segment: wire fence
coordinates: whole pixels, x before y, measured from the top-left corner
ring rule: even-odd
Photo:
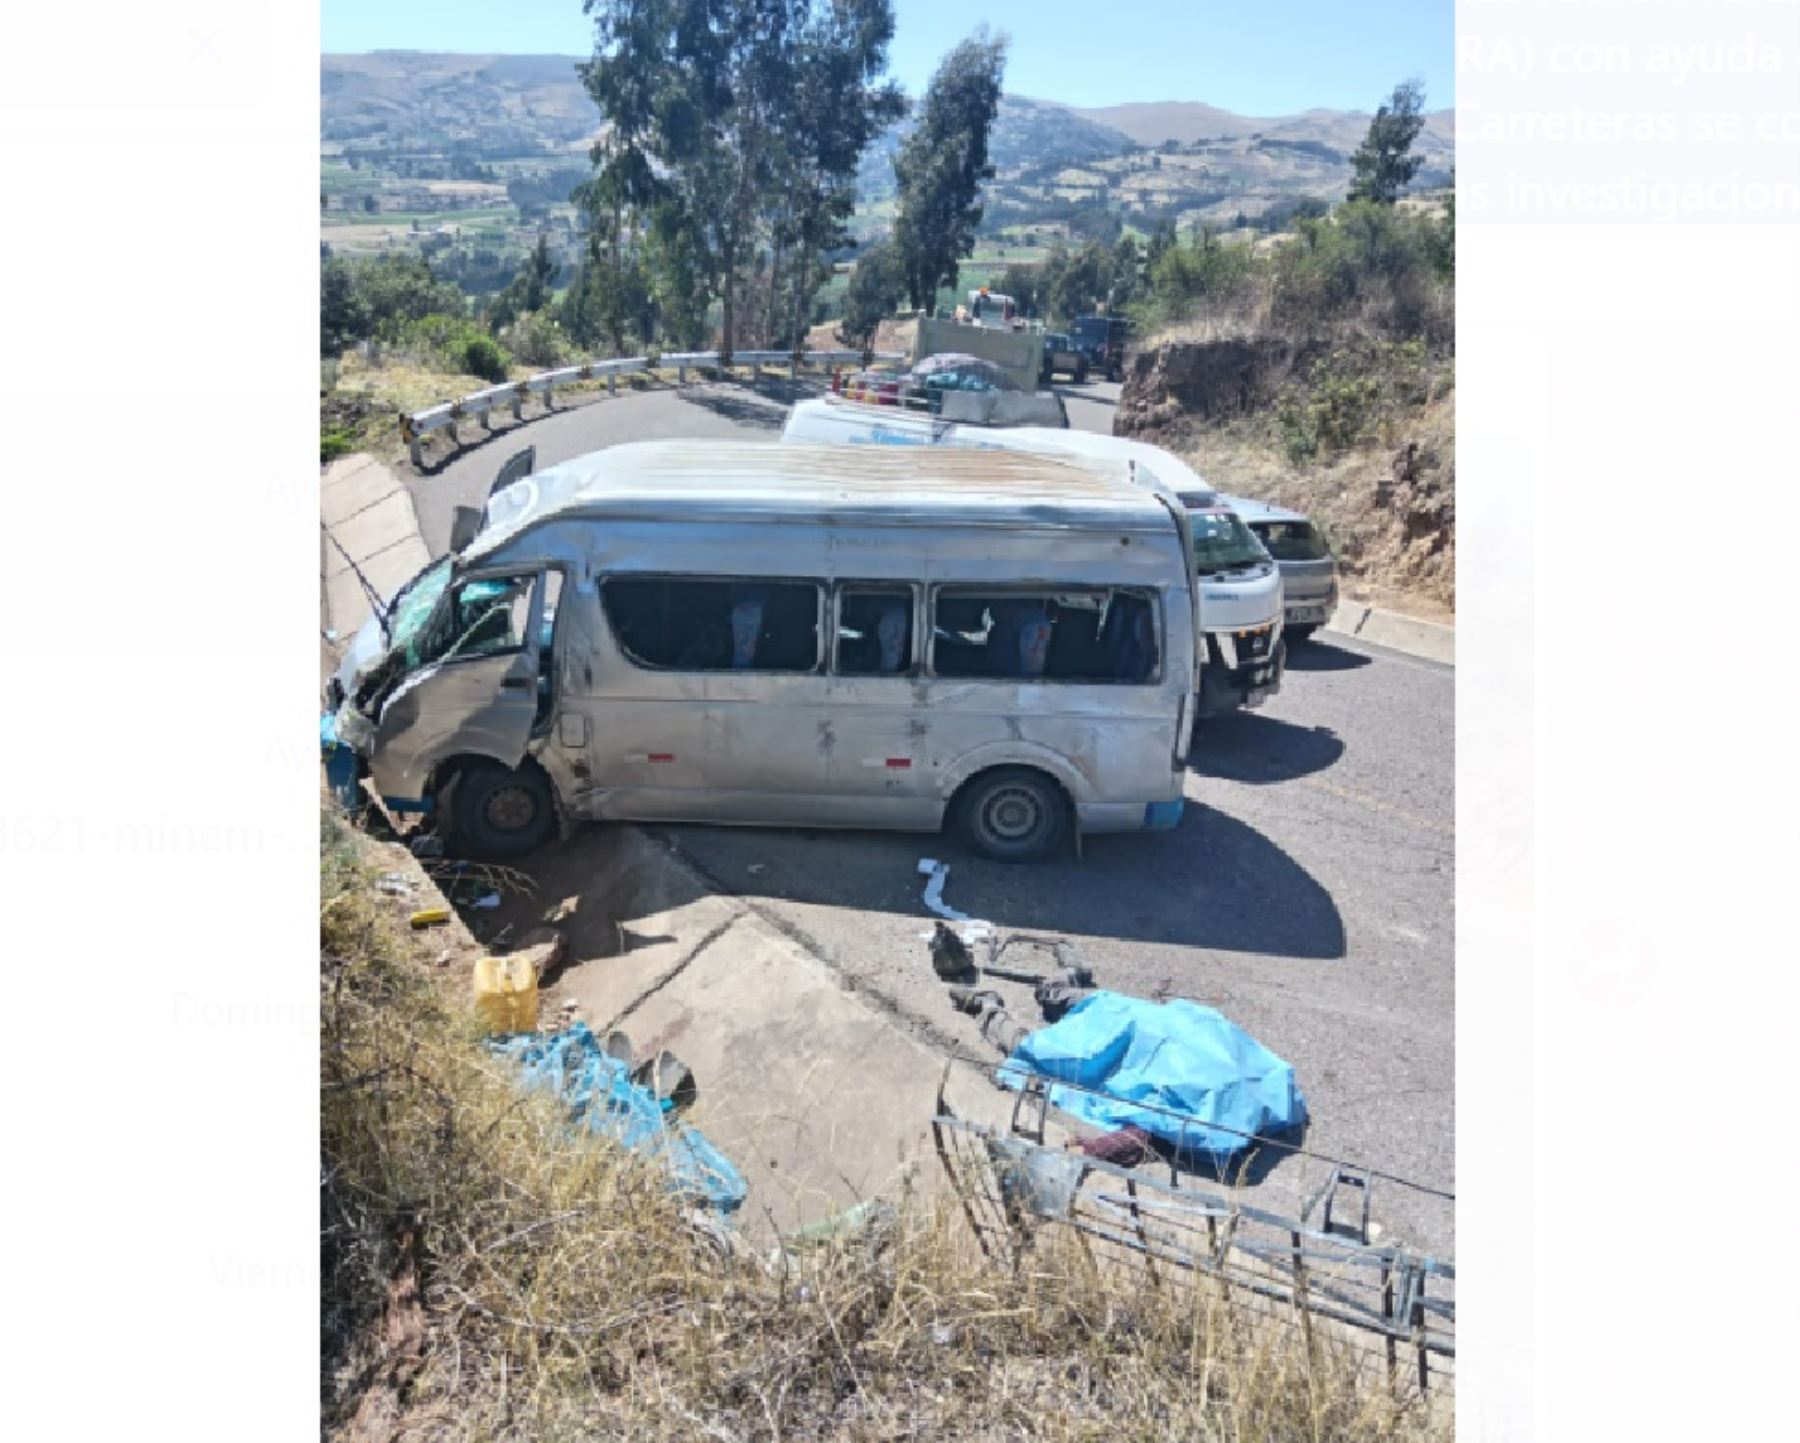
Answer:
[[[1308,1349],[1332,1343],[1369,1352],[1396,1389],[1425,1391],[1452,1381],[1455,1352],[1455,1269],[1452,1263],[1404,1244],[1378,1242],[1372,1237],[1370,1199],[1377,1183],[1452,1205],[1454,1195],[1274,1139],[1242,1134],[1260,1149],[1275,1149],[1326,1165],[1326,1181],[1292,1212],[1275,1210],[1194,1162],[1182,1145],[1161,1148],[1132,1168],[1051,1143],[1052,1089],[1092,1090],[1023,1073],[1008,1127],[999,1128],[957,1117],[940,1087],[932,1130],[936,1151],[975,1235],[987,1256],[1010,1268],[1020,1268],[1042,1228],[1070,1228],[1097,1262],[1136,1270],[1155,1288],[1206,1289],[1271,1325],[1298,1329]],[[1146,1104],[1142,1110],[1178,1121],[1180,1114]]]

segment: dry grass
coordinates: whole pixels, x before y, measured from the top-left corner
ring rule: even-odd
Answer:
[[[1195,470],[1223,490],[1303,511],[1324,527],[1338,557],[1342,588],[1347,596],[1435,621],[1454,621],[1455,595],[1454,465],[1454,395],[1446,390],[1426,404],[1382,421],[1376,437],[1321,459],[1297,465],[1285,457],[1280,440],[1265,417],[1209,428],[1194,428],[1173,445]],[[1412,480],[1398,479],[1397,464],[1411,449]]]
[[[375,902],[367,842],[328,816],[321,841],[323,1409],[327,1436],[349,1439],[1005,1439],[1436,1440],[1452,1436],[1447,1406],[1395,1401],[1371,1371],[1324,1345],[1310,1359],[1289,1330],[1255,1324],[1216,1300],[1147,1287],[1138,1273],[1098,1270],[1076,1246],[1043,1239],[1016,1273],[984,1262],[955,1213],[903,1200],[892,1227],[764,1260],[697,1227],[666,1194],[657,1175],[612,1145],[575,1137],[543,1101],[523,1095],[479,1045],[460,999],[423,961],[426,949]]]
[[[395,462],[407,454],[398,418],[489,388],[492,383],[473,375],[436,369],[418,355],[389,349],[368,360],[357,350],[350,351],[336,364],[334,384],[321,396],[322,424],[344,427],[346,450],[367,452]],[[664,383],[664,373],[629,373],[618,378],[621,390],[643,390]],[[570,383],[557,389],[559,400],[606,390],[606,381],[602,379]],[[508,373],[511,380],[523,380],[543,368],[515,364]],[[534,416],[539,403],[533,399],[526,416]],[[506,420],[505,408],[496,413],[496,420]],[[666,372],[666,382],[673,383],[675,371]]]

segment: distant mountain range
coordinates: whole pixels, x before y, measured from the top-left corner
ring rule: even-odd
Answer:
[[[1103,207],[1140,226],[1167,214],[1183,225],[1232,223],[1310,196],[1335,202],[1350,183],[1349,158],[1368,128],[1369,113],[1320,109],[1274,118],[1245,117],[1196,101],[1141,102],[1081,109],[1049,100],[1005,96],[989,149],[998,173],[987,194],[994,216],[1015,222],[1063,218],[1084,208]],[[322,192],[330,209],[366,213],[373,207],[419,213],[423,195],[441,200],[447,209],[506,203],[505,186],[518,198],[535,182],[554,185],[586,165],[586,152],[604,123],[577,75],[578,57],[473,55],[390,51],[321,57]],[[907,127],[902,122],[870,148],[859,171],[860,231],[878,231],[890,222],[894,187],[891,160]],[[1453,111],[1432,112],[1415,148],[1425,159],[1417,185],[1444,185],[1453,161]]]

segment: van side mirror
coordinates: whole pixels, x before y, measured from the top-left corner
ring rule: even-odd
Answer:
[[[452,554],[460,554],[471,544],[481,530],[485,519],[483,509],[459,505],[454,508],[449,547]]]

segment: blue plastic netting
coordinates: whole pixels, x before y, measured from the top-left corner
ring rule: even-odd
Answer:
[[[672,1191],[729,1215],[745,1200],[746,1184],[731,1162],[694,1127],[668,1119],[654,1094],[632,1082],[626,1065],[604,1052],[586,1023],[577,1023],[558,1034],[523,1033],[489,1040],[489,1048],[520,1063],[522,1085],[558,1095],[569,1105],[570,1121],[666,1165]]]

